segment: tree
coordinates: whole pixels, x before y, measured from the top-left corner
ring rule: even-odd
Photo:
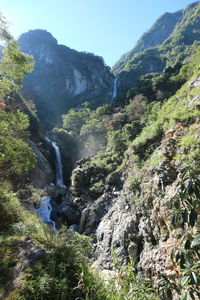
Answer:
[[[8,32],[6,22],[4,17],[0,14],[0,40],[4,47],[2,51],[3,54],[0,60],[0,102],[4,101],[6,96],[8,96],[11,92],[15,92],[19,90],[22,86],[22,82],[25,75],[33,70],[34,62],[33,58],[29,55],[21,52],[18,44],[12,37]]]
[[[20,175],[26,172],[34,166],[35,160],[35,156],[29,146],[25,140],[27,133],[27,129],[29,125],[28,117],[23,113],[18,110],[7,112],[2,110],[0,113],[0,159],[0,176],[5,178],[9,177],[13,175]]]
[[[27,134],[27,129],[29,126],[29,121],[26,115],[18,110],[6,109],[5,101],[7,96],[8,96],[12,93],[16,92],[21,88],[24,75],[32,70],[33,66],[33,61],[32,57],[21,52],[17,43],[11,36],[8,31],[6,22],[2,15],[0,15],[0,41],[4,44],[3,54],[0,60],[0,134],[0,177],[7,178],[13,175],[20,175],[27,171],[34,166],[35,160],[35,156],[26,141]]]
[[[122,154],[126,149],[127,148],[126,141],[125,133],[123,131],[119,130],[114,130],[116,131],[112,131],[108,132],[107,137],[107,149],[110,151],[116,152]]]
[[[130,103],[127,107],[126,105],[126,111],[128,116],[128,120],[131,121],[142,120],[140,119],[144,118],[147,111],[147,101],[146,97],[141,94],[139,94],[134,97],[134,98]]]
[[[74,133],[77,135],[79,135],[81,130],[81,128],[86,122],[90,115],[90,111],[88,108],[84,108],[79,111],[75,110],[76,109],[71,109],[67,114],[63,116],[63,128],[70,132]]]
[[[183,300],[200,299],[200,293],[199,289],[200,279],[200,235],[199,231],[200,209],[200,186],[199,177],[191,173],[186,173],[178,184],[178,189],[177,193],[172,200],[171,206],[173,213],[172,220],[172,224],[175,228],[184,230],[184,234],[177,240],[177,245],[172,249],[171,257],[175,270],[175,272],[169,276],[163,274],[163,279],[161,282],[161,295],[168,299],[172,299],[172,291],[175,290],[180,295],[180,299]]]

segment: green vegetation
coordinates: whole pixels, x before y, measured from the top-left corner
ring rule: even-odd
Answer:
[[[172,200],[172,212],[173,210],[172,225],[176,228],[183,228],[184,233],[177,242],[177,246],[172,249],[171,258],[174,264],[175,272],[169,276],[163,275],[163,279],[161,283],[161,295],[165,298],[171,298],[173,289],[180,295],[180,299],[195,299],[200,297],[199,287],[200,279],[199,268],[200,270],[200,262],[199,264],[200,255],[199,251],[200,247],[200,236],[199,231],[194,230],[195,226],[198,228],[200,215],[200,186],[198,177],[191,174],[185,175],[179,183],[178,186],[179,189],[177,195]]]
[[[176,157],[179,162],[180,160],[180,163],[183,163],[189,167],[187,168],[195,168],[195,165],[199,165],[200,155],[200,141],[198,138],[191,135],[186,135],[188,136],[183,137],[180,142],[179,144],[180,148],[182,151],[182,153],[177,155]]]
[[[18,175],[29,170],[34,164],[34,156],[30,148],[25,141],[25,139],[28,135],[26,129],[28,128],[29,124],[28,118],[24,114],[17,110],[11,111],[9,109],[9,95],[13,92],[18,91],[21,87],[24,75],[32,70],[33,64],[32,58],[28,55],[20,52],[18,44],[11,37],[7,30],[5,20],[1,17],[1,26],[0,39],[4,42],[5,46],[1,59],[0,70],[0,105],[1,103],[0,112],[0,129],[1,133],[0,140],[1,145],[0,150],[0,160],[1,176],[7,177],[13,175]],[[8,106],[7,110],[3,109]]]
[[[6,178],[15,175],[19,175],[23,174],[28,171],[34,166],[35,160],[35,156],[30,147],[25,140],[27,136],[27,129],[29,125],[28,119],[26,115],[19,111],[11,111],[7,112],[3,110],[0,110],[0,132],[1,130],[0,142],[1,146],[0,151],[0,175]]]
[[[152,28],[149,33],[147,32],[138,43],[138,45],[124,56],[121,59],[113,68],[113,72],[120,72],[119,77],[122,84],[121,89],[121,98],[120,95],[117,103],[123,103],[125,97],[129,99],[137,94],[142,94],[147,97],[149,101],[157,100],[161,101],[173,95],[189,77],[191,74],[187,74],[187,68],[177,75],[182,63],[184,63],[193,55],[200,44],[199,24],[199,16],[200,4],[196,3],[195,5],[189,7],[183,11],[183,15],[175,20],[169,18],[169,23],[172,22],[174,27],[172,32],[168,32],[169,36],[165,36],[165,41],[162,40],[163,32],[156,37],[158,43],[154,43],[155,39],[151,41],[151,36],[155,29]],[[159,33],[159,21],[155,24],[158,28],[156,29]],[[150,38],[150,41],[146,42],[144,41],[149,38]],[[167,23],[165,27],[169,27],[171,26]]]
[[[162,45],[147,49],[140,53],[135,53],[127,62],[122,75],[122,80],[129,76],[129,82],[135,81],[136,85],[131,85],[119,107],[107,104],[95,109],[90,108],[88,103],[84,103],[81,107],[72,109],[64,115],[62,128],[54,128],[52,134],[62,143],[61,150],[68,148],[69,157],[84,158],[72,175],[72,191],[76,197],[82,196],[93,201],[103,194],[106,185],[121,186],[125,181],[125,188],[130,195],[128,199],[130,206],[136,210],[141,199],[144,171],[148,171],[150,175],[158,172],[161,164],[167,161],[173,177],[190,168],[199,175],[200,150],[199,131],[199,100],[200,86],[193,83],[200,76],[199,31],[194,30],[199,24],[198,18],[200,6],[196,5],[190,10],[185,11],[183,19],[176,27],[171,35]],[[118,265],[113,254],[114,273],[105,284],[102,273],[91,269],[90,260],[93,254],[93,249],[89,238],[64,227],[56,234],[38,219],[34,212],[34,206],[44,192],[36,191],[25,183],[27,174],[35,166],[36,158],[28,143],[28,129],[30,124],[27,116],[11,104],[19,97],[17,93],[21,87],[24,75],[32,70],[33,62],[31,57],[20,52],[18,45],[7,32],[6,24],[2,18],[0,35],[5,45],[1,59],[0,70],[0,227],[0,294],[6,293],[8,300],[77,299],[100,300],[148,299],[156,300],[157,298],[149,280],[137,277],[136,266],[132,258],[126,269]],[[172,200],[172,225],[176,234],[183,233],[172,253],[174,273],[169,276],[165,274],[159,288],[162,299],[171,299],[174,290],[183,300],[196,299],[200,296],[198,289],[199,281],[199,251],[200,239],[198,230],[199,222],[199,199],[200,189],[198,177],[191,175],[180,181],[178,194]],[[41,250],[41,255],[36,259],[29,257],[30,261],[20,274],[20,284],[12,289],[13,279],[23,265],[23,261],[29,250],[26,243]],[[164,152],[160,151],[167,140],[174,148]],[[150,180],[145,183],[145,188],[150,190],[155,187]],[[156,195],[164,192],[164,183],[159,181],[157,187],[162,186]],[[27,104],[26,106],[29,116],[36,117]],[[120,176],[127,167],[126,180]],[[149,70],[149,63],[155,66],[155,70]],[[31,194],[32,203],[25,203]],[[169,180],[168,176],[164,173],[165,179]],[[187,35],[192,29],[192,35]],[[152,202],[151,196],[147,201]]]
[[[0,192],[0,293],[8,299],[22,300],[31,299],[70,299],[96,299],[102,300],[111,299],[123,299],[125,294],[130,299],[134,299],[129,290],[129,286],[139,286],[138,280],[129,276],[126,280],[121,281],[122,290],[117,292],[114,281],[107,287],[103,281],[89,266],[89,258],[92,254],[92,247],[88,238],[63,228],[56,236],[48,226],[40,222],[33,210],[34,197],[39,198],[39,192],[34,196],[34,191],[30,186],[26,186],[24,182],[26,174],[35,165],[36,157],[27,142],[29,122],[28,117],[14,106],[12,102],[19,97],[16,93],[21,86],[23,76],[32,69],[32,58],[20,52],[17,44],[4,29],[2,37],[6,35],[4,54],[1,60],[1,65],[0,69],[1,75],[0,144],[0,167],[1,171]],[[121,114],[115,116],[111,125],[109,117],[113,110],[112,106],[106,105],[93,111],[85,107],[79,110],[71,110],[63,119],[64,129],[55,129],[53,133],[65,140],[74,141],[72,135],[87,140],[92,137],[103,136],[105,140],[107,134],[109,152],[97,156],[94,165],[100,169],[99,181],[94,181],[90,191],[92,195],[104,185],[104,178],[114,170],[121,161],[120,154],[116,155],[116,151],[121,151],[121,138],[119,129],[114,130],[114,136],[110,130],[115,126],[120,126]],[[28,211],[25,207],[26,193],[30,194],[33,201]],[[147,294],[152,295],[152,290],[145,286],[139,291],[140,295],[144,295],[145,299]],[[41,255],[36,259],[30,255],[32,249],[40,249]],[[21,284],[15,287],[14,279],[18,280],[18,276]],[[25,109],[32,116],[27,104]],[[27,263],[27,267],[23,267],[24,261]]]
[[[0,17],[0,38],[1,42],[5,45],[3,51],[2,49],[3,55],[1,58],[0,73],[0,101],[4,101],[6,96],[8,96],[11,92],[15,92],[19,90],[22,86],[22,82],[24,75],[32,71],[34,63],[32,57],[20,51],[18,43],[14,40],[8,32],[5,20],[2,15]]]
[[[180,65],[174,69],[167,69],[167,79],[170,83],[176,78],[182,81],[186,81],[178,91],[172,96],[162,102],[158,101],[149,102],[147,97],[142,94],[136,94],[124,108],[115,108],[107,105],[94,110],[87,108],[82,108],[77,111],[70,111],[67,115],[63,116],[63,120],[69,120],[70,116],[76,113],[81,120],[78,125],[74,122],[72,128],[64,122],[69,131],[74,131],[80,142],[82,148],[87,147],[93,150],[85,153],[85,156],[94,155],[82,165],[83,169],[94,170],[87,173],[84,183],[85,187],[81,186],[85,190],[92,191],[92,195],[102,193],[104,185],[111,174],[126,166],[126,162],[131,163],[139,168],[145,165],[158,166],[160,162],[165,160],[164,156],[155,154],[154,150],[159,146],[164,134],[168,130],[172,130],[178,124],[184,128],[184,132],[181,141],[174,139],[178,149],[175,158],[177,164],[183,163],[184,168],[192,165],[198,167],[197,161],[199,160],[199,142],[197,137],[190,138],[189,136],[197,135],[198,128],[192,130],[192,125],[198,120],[199,112],[199,108],[193,100],[199,92],[199,87],[190,86],[191,80],[197,78],[199,74],[200,57],[198,52],[188,60],[187,64]],[[79,174],[74,173],[72,182],[80,185]],[[160,84],[160,76],[150,77],[156,79],[158,84]],[[98,147],[93,146],[100,141]],[[87,137],[93,137],[93,141]],[[159,86],[156,85],[155,92]]]
[[[72,131],[72,133],[77,134],[79,134],[83,125],[85,124],[89,117],[89,109],[83,109],[79,111],[74,109],[72,109],[64,116],[63,117],[63,125],[64,129],[69,130],[67,131]]]
[[[38,246],[42,246],[45,251],[42,256],[23,272],[23,279],[19,287],[13,291],[11,291],[6,299],[26,300],[27,299],[36,299],[40,300],[45,299],[59,299],[74,300],[78,298],[92,300],[112,300],[116,299],[120,300],[127,299],[150,299],[154,300],[158,299],[154,294],[149,281],[144,279],[137,279],[134,273],[133,263],[131,262],[125,272],[118,266],[115,270],[116,272],[114,277],[112,277],[105,283],[101,274],[96,271],[91,269],[89,265],[88,255],[90,255],[92,250],[89,238],[78,234],[64,228],[56,235],[46,228],[42,237],[35,235],[35,240]],[[16,267],[20,266],[24,258],[19,255],[21,247],[25,247],[25,243],[23,237],[11,237],[6,239],[0,240],[0,257],[1,261],[0,278],[0,290],[2,292]]]
[[[7,31],[6,24],[2,16],[1,21],[1,32],[0,39],[5,43],[4,54],[1,59],[0,70],[1,78],[0,82],[1,88],[0,101],[0,133],[0,174],[1,178],[0,183],[0,190],[1,200],[0,204],[1,210],[1,230],[4,230],[8,226],[23,220],[23,210],[16,193],[12,191],[14,187],[13,183],[16,185],[30,169],[34,167],[36,160],[35,156],[27,142],[29,121],[26,115],[12,107],[11,103],[9,101],[9,95],[19,90],[21,86],[24,74],[32,70],[33,62],[31,57],[25,54],[21,53],[17,44],[12,38]],[[18,181],[16,178],[18,175]]]
[[[133,257],[130,260],[126,269],[124,271],[117,261],[113,249],[112,254],[115,274],[111,280],[108,284],[108,289],[110,293],[108,294],[106,299],[111,300],[121,300],[125,299],[130,300],[135,300],[139,299],[143,300],[147,299],[152,300],[158,300],[158,298],[155,294],[153,289],[151,286],[151,281],[147,279],[143,278],[137,278],[136,275],[135,265],[135,261]]]
[[[88,238],[63,229],[59,234],[60,235],[49,234],[48,239],[43,241],[47,252],[34,266],[32,269],[26,271],[22,287],[19,291],[19,296],[15,299],[36,299],[40,300],[45,299],[77,299],[77,297],[84,297],[84,292],[80,285],[79,288],[79,281],[81,277],[82,269],[81,265],[86,265],[86,257],[91,251],[90,242],[89,244]]]

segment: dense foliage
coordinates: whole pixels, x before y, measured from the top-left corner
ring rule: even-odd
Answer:
[[[33,167],[35,162],[35,157],[30,147],[24,139],[27,137],[27,129],[29,125],[28,117],[21,112],[17,110],[15,111],[11,111],[7,112],[2,110],[0,113],[0,132],[1,130],[0,142],[1,146],[0,151],[0,173],[1,177],[7,178],[14,175],[20,175],[25,173]]]
[[[32,70],[33,62],[32,58],[28,55],[21,52],[17,43],[11,37],[7,30],[6,23],[1,15],[1,24],[0,38],[4,45],[3,56],[1,57],[0,72],[0,133],[0,174],[1,214],[1,231],[5,227],[14,223],[22,219],[23,212],[16,194],[12,192],[12,184],[17,182],[16,176],[20,176],[22,177],[35,165],[35,156],[27,142],[29,122],[28,117],[17,109],[16,106],[12,107],[9,96],[11,93],[15,93],[20,89],[24,75]]]
[[[199,178],[190,172],[188,176],[186,173],[180,182],[179,181],[177,195],[172,200],[172,210],[173,214],[172,219],[172,223],[175,228],[181,228],[184,233],[178,240],[176,246],[172,249],[171,258],[174,264],[175,269],[175,273],[169,276],[163,275],[163,279],[161,283],[161,295],[165,298],[172,299],[173,291],[180,295],[181,299],[189,300],[190,299],[196,299],[200,297],[199,286],[200,280],[200,276],[199,272],[200,268],[200,255],[199,251],[200,247],[200,235],[198,229],[199,223],[200,213],[200,187]]]

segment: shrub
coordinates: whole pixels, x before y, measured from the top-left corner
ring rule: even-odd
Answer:
[[[161,295],[170,299],[172,296],[173,289],[180,297],[180,299],[188,300],[193,299],[199,299],[200,295],[199,288],[200,278],[199,271],[200,267],[199,260],[200,238],[199,232],[192,229],[199,226],[200,208],[200,187],[199,178],[190,172],[189,175],[185,174],[180,182],[179,181],[177,194],[172,200],[171,207],[173,211],[172,224],[175,228],[180,228],[184,229],[184,234],[173,249],[171,255],[173,263],[176,272],[170,276],[163,275],[163,279],[161,282]]]
[[[200,148],[199,150],[200,143],[199,139],[195,137],[192,135],[188,135],[184,137],[183,137],[179,143],[180,151],[181,153],[176,155],[176,158],[178,162],[183,164],[187,167],[192,168],[197,170],[199,169],[200,155]]]
[[[22,287],[19,291],[19,295],[16,299],[28,299],[32,300],[53,299],[67,299],[71,300],[84,297],[86,293],[79,284],[82,277],[82,267],[84,264],[86,269],[87,256],[91,253],[91,246],[89,242],[89,238],[80,235],[64,228],[55,236],[50,238],[46,244],[48,251],[39,261],[38,260],[32,269],[27,270]]]
[[[19,175],[23,174],[33,168],[35,164],[36,160],[35,156],[32,150],[25,140],[26,136],[28,135],[27,130],[29,124],[28,119],[26,115],[19,111],[15,111],[11,112],[0,111],[0,129],[1,133],[0,138],[0,142],[1,146],[0,151],[0,175],[6,177],[13,175]]]
[[[23,210],[19,200],[16,193],[12,192],[10,183],[4,181],[0,183],[0,225],[1,231],[7,229],[10,225],[18,222],[22,220],[23,218]]]
[[[117,130],[109,132],[108,131],[107,138],[107,149],[113,151],[113,152],[117,152],[121,154],[125,151],[127,147],[126,142],[126,138],[124,132],[121,130]]]
[[[148,157],[153,151],[160,141],[161,137],[162,137],[163,131],[160,123],[158,122],[156,122],[144,128],[140,135],[132,142],[130,146],[133,151],[133,153],[139,156],[141,160],[143,159],[147,159]]]
[[[96,109],[96,113],[98,117],[105,115],[110,115],[113,111],[113,109],[111,105],[107,104],[106,104],[102,106],[101,106]]]
[[[128,120],[131,121],[144,119],[147,109],[147,101],[146,96],[145,98],[142,94],[134,97],[134,98],[126,108],[126,112],[128,116]]]

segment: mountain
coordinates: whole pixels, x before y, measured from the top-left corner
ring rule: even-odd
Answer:
[[[23,89],[24,93],[28,98],[31,95],[38,111],[38,115],[45,128],[53,128],[60,120],[62,114],[66,112],[69,108],[77,106],[86,101],[91,101],[94,105],[98,105],[105,101],[109,102],[112,97],[113,76],[110,72],[109,67],[105,66],[103,59],[90,53],[79,52],[62,45],[58,45],[56,40],[51,34],[44,30],[32,30],[21,35],[19,39],[20,46],[23,52],[30,54],[34,57],[35,63],[35,68],[33,73],[29,74],[24,81]]]
[[[24,80],[24,95],[35,101],[41,122],[39,123],[33,102],[24,99],[19,91],[24,74],[32,70],[32,60],[30,56],[20,52],[16,41],[7,41],[0,65],[1,80],[0,119],[0,281],[0,299],[33,300],[64,299],[68,300],[83,299],[107,300],[126,299],[172,300],[183,299],[200,299],[199,284],[200,280],[199,263],[200,238],[199,233],[200,207],[200,58],[199,31],[200,3],[196,2],[174,15],[173,24],[164,31],[162,37],[157,25],[165,24],[169,15],[162,16],[153,28],[138,43],[134,51],[140,51],[128,59],[115,79],[101,59],[93,55],[81,53],[58,44],[51,34],[41,30],[31,31],[20,38],[22,48],[36,58],[36,70]],[[116,89],[116,102],[109,106],[113,83]],[[44,135],[41,121],[47,130],[57,123],[59,125]],[[84,100],[92,100],[94,105],[80,105]],[[66,110],[72,106],[79,104],[78,108]],[[63,124],[59,124],[60,116],[63,115]]]
[[[113,70],[114,73],[117,74],[121,72],[123,68],[131,57],[135,54],[144,51],[145,49],[153,47],[161,44],[167,39],[174,29],[177,23],[182,19],[183,15],[183,10],[181,10],[174,13],[166,13],[161,16],[146,33],[144,33],[137,43],[136,46],[127,53],[123,55],[121,59],[114,65]]]
[[[120,61],[116,63],[112,70],[118,77],[118,87],[122,94],[129,89],[137,86],[141,76],[142,75],[150,73],[163,73],[166,68],[175,66],[177,62],[181,62],[196,51],[197,46],[200,42],[200,4],[199,1],[188,6],[185,10],[172,14],[164,14],[153,26],[138,42],[135,48],[122,57]],[[166,30],[164,30],[166,23],[168,23]]]
[[[80,105],[88,100],[93,108],[105,103],[110,103],[112,99],[112,93],[114,77],[112,73],[118,77],[117,84],[118,97],[122,97],[119,103],[123,103],[126,98],[128,90],[128,98],[132,97],[139,92],[143,93],[140,87],[141,83],[140,76],[153,73],[161,74],[169,68],[175,68],[175,74],[178,68],[176,65],[195,52],[196,47],[200,41],[200,34],[199,30],[200,24],[199,12],[200,6],[199,2],[195,2],[183,10],[173,13],[166,13],[158,19],[148,32],[143,35],[134,48],[122,57],[113,68],[111,73],[109,67],[105,66],[103,59],[90,53],[79,52],[58,44],[56,40],[51,34],[44,30],[32,30],[21,35],[19,42],[21,49],[26,53],[33,55],[36,64],[34,71],[25,78],[23,90],[26,98],[31,98],[35,104],[37,109],[39,118],[44,127],[49,130],[61,123],[61,116],[71,108],[82,106]],[[150,98],[155,98],[155,95],[149,90]],[[165,90],[160,92],[163,94],[162,99],[166,96]]]

